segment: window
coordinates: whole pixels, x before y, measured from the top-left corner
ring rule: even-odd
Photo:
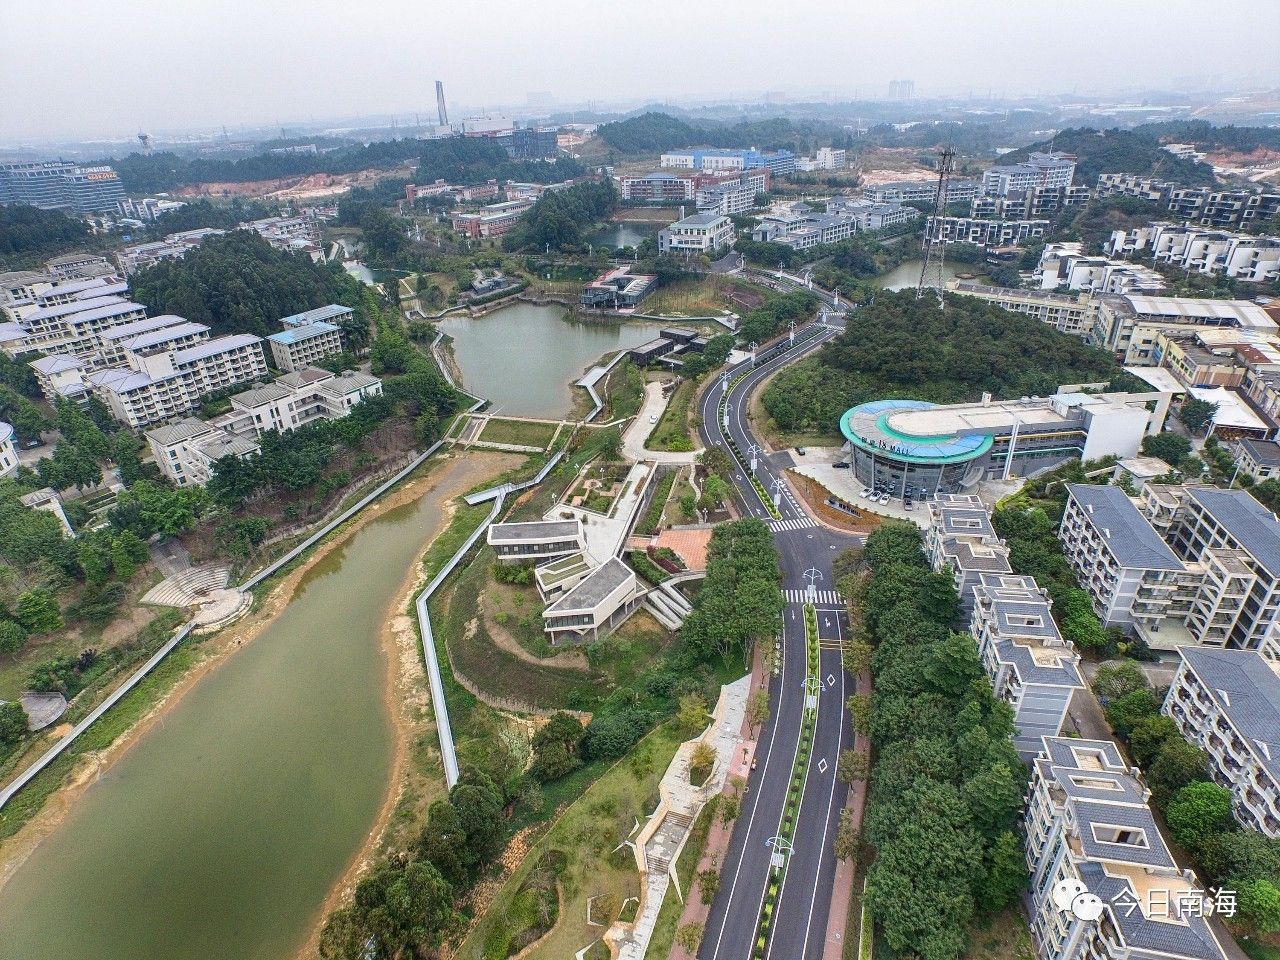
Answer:
[[[1097,842],[1123,845],[1144,848],[1149,847],[1145,831],[1141,828],[1102,824],[1090,824],[1090,828]]]

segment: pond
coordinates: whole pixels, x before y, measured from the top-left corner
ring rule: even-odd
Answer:
[[[913,289],[918,285],[923,264],[922,260],[914,259],[905,261],[886,273],[877,277],[872,280],[879,288],[892,291],[907,289]],[[977,275],[980,279],[985,273],[983,264],[953,263],[944,260],[944,280],[949,281],[961,274]]]

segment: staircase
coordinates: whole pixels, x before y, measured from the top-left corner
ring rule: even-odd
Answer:
[[[142,597],[140,602],[149,605],[183,608],[203,603],[211,593],[226,589],[230,575],[230,567],[223,564],[206,564],[188,568],[169,577],[151,589]]]
[[[682,625],[683,617],[673,606],[664,592],[655,588],[646,594],[643,601],[645,609],[665,628],[672,631],[678,630]]]

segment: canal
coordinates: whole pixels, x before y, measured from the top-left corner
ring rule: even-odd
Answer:
[[[379,636],[398,588],[443,517],[437,491],[378,515],[309,570],[289,603],[263,632],[207,675],[82,795],[65,822],[41,843],[0,892],[0,956],[7,960],[64,960],[73,956],[105,960],[286,960],[300,948],[322,903],[374,826],[389,784],[395,739],[384,693],[387,667]],[[440,489],[465,490],[485,477],[485,466],[464,459],[438,467]]]
[[[642,321],[573,320],[563,306],[517,303],[481,317],[449,317],[440,321],[437,328],[453,339],[452,349],[466,389],[490,400],[494,408],[505,414],[551,418],[567,417],[573,406],[572,384],[588,367],[605,355],[639,345],[655,338],[662,324]]]
[[[918,285],[923,264],[922,260],[914,259],[903,262],[888,272],[877,277],[873,281],[879,288],[892,291],[907,289],[913,289]],[[944,281],[952,280],[961,274],[980,277],[984,275],[982,264],[955,264],[944,261]]]

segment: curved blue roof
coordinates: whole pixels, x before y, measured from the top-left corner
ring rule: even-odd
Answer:
[[[869,452],[887,454],[908,462],[935,464],[944,464],[970,461],[985,454],[993,444],[992,434],[971,434],[912,435],[893,428],[888,421],[893,414],[906,411],[922,411],[932,409],[937,405],[926,401],[903,399],[889,399],[869,402],[850,409],[840,418],[841,433],[854,445]]]

